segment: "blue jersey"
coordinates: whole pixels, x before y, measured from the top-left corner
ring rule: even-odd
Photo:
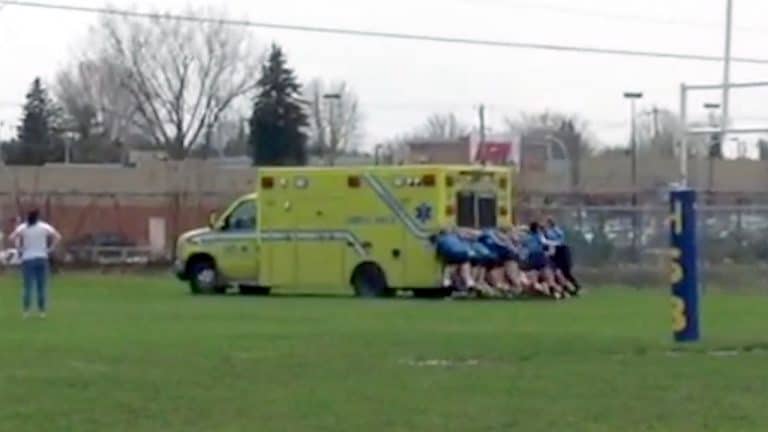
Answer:
[[[447,233],[438,236],[436,243],[437,251],[442,254],[450,255],[462,253],[466,253],[468,249],[466,242],[458,235],[454,233]]]
[[[492,251],[501,261],[519,260],[518,256],[518,252],[515,247],[508,242],[498,231],[490,229],[488,230],[484,230],[483,234],[480,236],[479,241]]]
[[[540,254],[544,253],[544,240],[541,234],[535,234],[529,233],[524,240],[523,245],[528,255],[535,254]]]
[[[488,264],[492,263],[498,260],[497,254],[491,249],[486,246],[481,242],[477,241],[470,244],[473,253],[471,258],[475,263]]]
[[[556,227],[545,229],[544,234],[545,238],[555,246],[560,246],[565,244],[565,234],[563,230],[559,227],[555,226]]]
[[[490,249],[495,250],[505,248],[505,242],[500,238],[495,230],[487,229],[482,231],[482,233],[478,239],[478,241]]]

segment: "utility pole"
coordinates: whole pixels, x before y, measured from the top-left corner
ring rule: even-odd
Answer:
[[[630,100],[630,122],[631,132],[630,140],[631,162],[631,179],[633,190],[633,205],[636,205],[636,193],[634,190],[637,185],[637,150],[636,127],[636,119],[637,115],[636,110],[636,101],[644,96],[642,92],[624,92],[624,98]]]
[[[640,224],[637,207],[638,201],[637,191],[638,187],[637,180],[637,150],[636,127],[636,101],[644,96],[642,92],[624,92],[624,98],[630,100],[630,119],[631,135],[630,139],[631,157],[631,178],[632,192],[631,197],[633,210],[632,215],[632,253],[637,255],[638,249],[639,226]]]
[[[653,122],[653,140],[654,144],[658,144],[658,139],[660,134],[659,113],[659,108],[655,105],[652,110]]]
[[[330,151],[328,157],[328,162],[330,166],[335,166],[339,142],[339,137],[338,135],[340,126],[337,121],[336,104],[341,102],[342,97],[341,93],[329,93],[331,94],[326,94],[322,97],[329,103],[329,116],[328,123],[330,139]]]
[[[485,120],[485,107],[482,103],[478,108],[479,124],[479,149],[478,153],[484,158],[478,162],[484,165],[486,163],[485,156],[486,129]]]
[[[486,134],[485,117],[485,106],[481,104],[478,109],[479,119],[479,124],[480,144],[481,146],[485,144],[486,139],[485,134]]]

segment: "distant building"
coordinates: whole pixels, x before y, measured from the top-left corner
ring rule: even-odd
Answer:
[[[417,164],[483,164],[499,166],[520,166],[520,140],[512,136],[506,135],[493,135],[487,136],[484,143],[480,144],[480,139],[476,134],[467,137],[454,140],[442,140],[414,141],[406,144],[407,150],[406,162]]]
[[[453,140],[423,140],[407,142],[405,146],[406,148],[405,163],[412,164],[466,164],[470,163],[470,137]]]
[[[510,134],[498,134],[486,136],[482,144],[478,135],[474,134],[470,140],[471,154],[473,163],[501,166],[512,166],[519,167],[521,154],[520,149],[520,139]]]

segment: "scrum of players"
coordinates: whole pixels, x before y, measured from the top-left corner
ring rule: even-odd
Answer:
[[[526,228],[514,228],[510,227],[478,230],[463,228],[442,229],[433,239],[437,255],[444,265],[443,286],[452,289],[454,298],[483,297],[497,298],[540,297],[560,300],[580,295],[581,287],[573,275],[571,253],[562,230],[552,218],[548,218],[544,224],[533,222]]]

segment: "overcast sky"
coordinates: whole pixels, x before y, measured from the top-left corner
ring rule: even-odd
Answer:
[[[548,108],[581,114],[605,144],[618,145],[628,140],[628,106],[621,93],[628,90],[644,91],[643,109],[655,104],[677,110],[679,83],[716,83],[722,79],[722,66],[718,63],[638,58],[364,38],[254,29],[255,36],[265,44],[274,40],[283,45],[302,80],[319,76],[347,81],[358,91],[366,117],[367,144],[371,145],[416,126],[432,112],[454,112],[467,121],[476,123],[475,107],[482,102],[488,107],[490,127],[501,129],[503,116]],[[329,0],[207,0],[112,0],[111,6],[150,10],[160,4],[166,10],[182,12],[188,5],[213,5],[229,8],[230,15],[268,22],[530,42],[722,55],[725,0],[399,0],[377,1]],[[0,120],[5,124],[0,133],[7,135],[20,116],[20,104],[31,80],[38,74],[48,81],[70,59],[95,19],[94,15],[9,6],[0,11]],[[767,2],[763,0],[735,0],[734,56],[768,58]],[[768,123],[768,113],[762,106],[768,95],[768,89],[734,92],[734,116],[742,124]],[[733,65],[733,80],[768,80],[768,65]],[[692,114],[704,117],[702,102],[719,100],[719,94],[699,94],[691,103]],[[103,2],[83,0],[47,0],[51,3],[102,7]]]

